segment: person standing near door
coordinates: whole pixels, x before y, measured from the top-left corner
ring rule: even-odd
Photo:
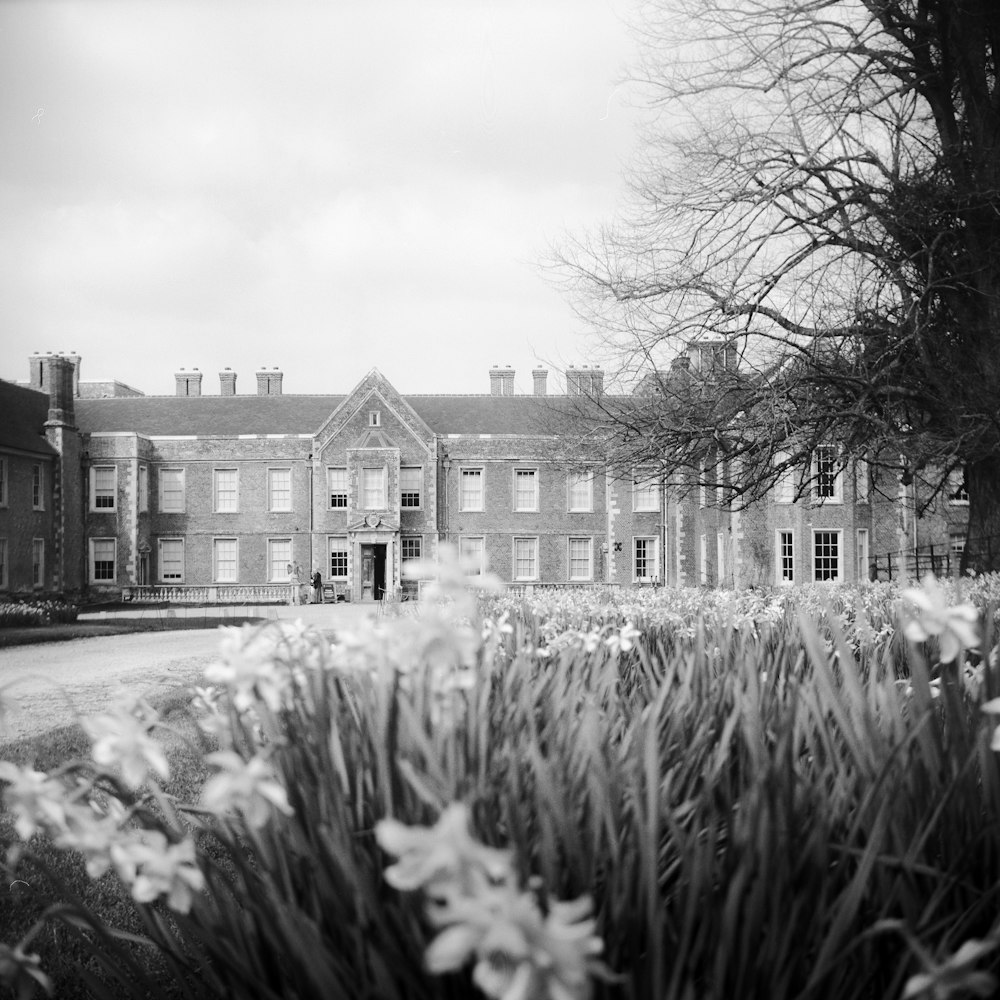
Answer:
[[[320,572],[317,570],[312,574],[313,603],[323,603],[323,598],[322,581]]]

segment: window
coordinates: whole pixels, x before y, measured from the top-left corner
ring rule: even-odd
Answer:
[[[483,468],[462,468],[460,478],[461,483],[460,502],[460,511],[482,511],[484,507]]]
[[[591,512],[593,508],[593,483],[594,473],[587,472],[572,474],[568,477],[568,508],[570,512]]]
[[[236,468],[214,470],[214,508],[216,512],[225,513],[238,511],[238,473]]]
[[[778,584],[793,584],[795,579],[794,566],[794,533],[789,530],[779,530],[776,534],[776,579]]]
[[[956,469],[951,472],[948,477],[947,490],[948,505],[963,506],[969,505],[969,496],[964,469]]]
[[[116,511],[117,491],[117,470],[115,465],[109,466],[95,466],[91,468],[90,473],[91,496],[90,503],[91,512],[112,512]]]
[[[870,502],[871,478],[869,464],[866,460],[860,459],[855,462],[854,472],[855,490],[855,498],[856,502],[866,504]]]
[[[149,506],[149,495],[148,490],[149,470],[147,465],[140,465],[138,468],[138,512],[143,513],[148,512]]]
[[[348,543],[346,537],[334,537],[329,539],[330,562],[329,575],[331,579],[346,580],[348,575]]]
[[[8,467],[6,458],[0,457],[0,507],[7,506],[8,502]]]
[[[44,564],[45,550],[45,546],[44,539],[38,538],[32,539],[32,583],[33,587],[40,588],[44,586],[45,578],[45,568]]]
[[[787,468],[778,474],[774,489],[774,503],[789,504],[795,501],[795,476],[792,468]],[[790,455],[785,452],[777,452],[774,457],[774,466],[779,466],[789,461]]]
[[[814,494],[817,500],[837,503],[842,502],[842,476],[837,467],[838,454],[835,446],[818,446],[815,451],[814,458]]]
[[[273,512],[288,512],[292,510],[291,484],[291,468],[276,468],[268,470],[268,509]]]
[[[481,575],[484,571],[484,564],[485,550],[483,537],[461,537],[459,541],[459,549],[461,561],[467,575]]]
[[[964,530],[959,532],[949,532],[949,550],[951,559],[960,564],[963,555],[965,550],[966,540],[966,534]]]
[[[841,571],[841,531],[820,531],[813,531],[813,557],[814,581],[838,581],[842,578]]]
[[[707,538],[706,534],[701,534],[699,540],[699,561],[700,583],[707,586],[708,580],[707,549]]]
[[[538,578],[538,538],[514,538],[514,580],[534,580]]]
[[[43,477],[43,467],[39,464],[32,465],[32,505],[33,509],[38,510],[44,509]]]
[[[9,586],[8,579],[8,544],[6,538],[0,538],[0,589],[5,589]]]
[[[385,468],[362,468],[362,490],[363,508],[369,510],[385,509],[386,505],[385,494]]]
[[[213,542],[213,564],[214,580],[219,583],[236,583],[238,579],[238,542],[236,538],[216,538]]]
[[[327,469],[329,500],[329,509],[347,508],[348,504],[348,492],[347,469],[342,467]]]
[[[406,563],[422,559],[422,537],[418,536],[412,536],[410,537],[402,537],[401,542],[401,561],[404,567]]]
[[[536,469],[514,469],[514,511],[538,511],[538,477]]]
[[[639,537],[634,539],[634,579],[639,582],[652,582],[658,578],[658,539],[654,537]]]
[[[91,572],[90,577],[92,583],[114,582],[116,578],[116,538],[98,538],[90,540]]]
[[[419,508],[421,504],[421,495],[423,479],[423,467],[401,467],[400,472],[401,507],[406,508]]]
[[[867,581],[869,578],[869,530],[865,528],[856,529],[856,544],[855,548],[856,564],[856,581]]]
[[[569,538],[569,579],[575,581],[584,581],[593,579],[593,562],[592,557],[593,543],[591,538]]]
[[[717,582],[720,586],[724,583],[727,574],[726,565],[725,536],[723,532],[717,532]]]
[[[161,582],[180,584],[184,579],[184,539],[160,539],[158,544],[159,553],[160,578]]]
[[[291,576],[292,552],[292,543],[290,538],[281,539],[267,539],[268,577],[268,582],[288,582]]]
[[[368,415],[369,419],[367,424],[371,427],[381,427],[380,411],[370,411]]]
[[[161,513],[183,513],[185,509],[185,469],[161,469],[159,473],[160,509]]]
[[[651,512],[659,510],[659,493],[657,483],[651,472],[641,473],[636,474],[633,489],[633,510],[639,512]]]

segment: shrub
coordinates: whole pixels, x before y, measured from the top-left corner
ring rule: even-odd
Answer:
[[[73,622],[77,620],[79,610],[76,605],[58,599],[38,600],[25,599],[0,603],[0,628],[22,626],[46,625]]]

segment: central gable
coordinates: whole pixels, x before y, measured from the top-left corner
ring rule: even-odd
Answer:
[[[431,457],[435,454],[435,433],[383,375],[373,368],[343,400],[316,433],[317,450],[323,453],[335,440],[339,447],[359,447],[359,440],[392,440],[397,448],[415,444]],[[370,414],[378,414],[380,422],[376,425],[370,422]],[[376,443],[366,447],[380,447]]]

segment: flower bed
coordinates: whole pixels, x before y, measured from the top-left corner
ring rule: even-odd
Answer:
[[[933,996],[991,981],[1000,859],[1000,773],[990,748],[998,682],[988,661],[970,685],[976,613],[934,583],[907,596],[883,587],[741,595],[625,594],[597,609],[568,594],[535,594],[531,603],[493,594],[477,607],[455,567],[445,570],[440,600],[422,600],[421,615],[382,622],[330,645],[314,632],[286,625],[224,630],[219,659],[197,691],[211,774],[194,803],[165,793],[171,763],[154,738],[161,719],[145,705],[128,703],[86,722],[92,753],[48,774],[4,764],[5,801],[28,853],[41,835],[80,855],[92,875],[114,872],[136,901],[145,940],[164,959],[156,972],[130,957],[139,940],[111,937],[94,911],[68,900],[50,911],[67,933],[84,935],[100,964],[85,977],[98,996],[454,998],[663,998]],[[12,983],[47,982],[40,923],[7,947],[0,969]],[[975,599],[991,601],[996,585],[986,581]]]
[[[66,623],[77,621],[79,610],[76,605],[60,600],[27,600],[0,602],[0,628]]]

